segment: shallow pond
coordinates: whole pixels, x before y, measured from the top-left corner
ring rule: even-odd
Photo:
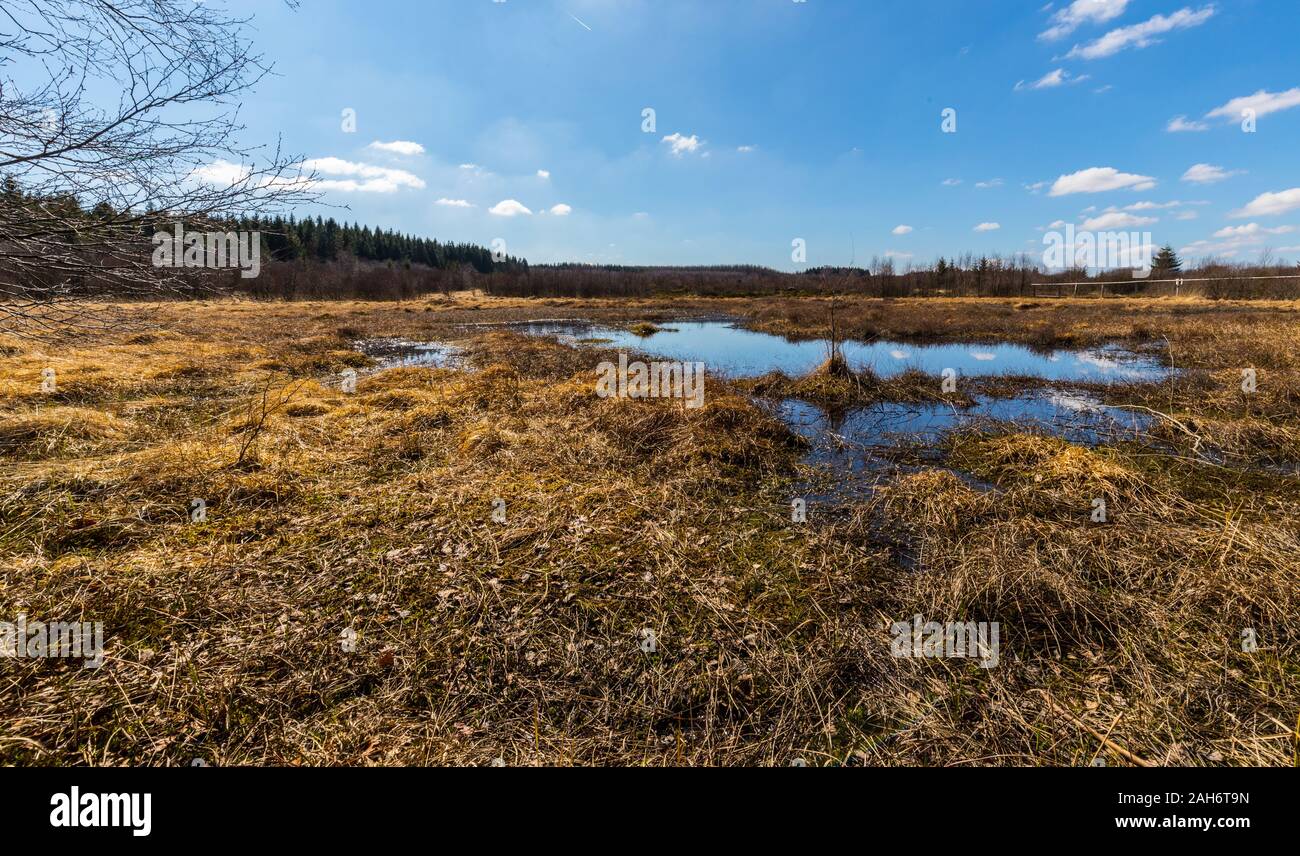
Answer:
[[[1071,382],[1150,381],[1167,376],[1169,371],[1156,360],[1112,347],[1041,352],[1010,344],[959,344],[919,345],[880,341],[843,343],[843,351],[851,366],[868,368],[885,377],[915,368],[935,376],[950,368],[965,376],[1027,375],[1057,382],[1056,388],[1032,390],[1011,398],[981,397],[968,409],[944,404],[881,403],[832,413],[810,403],[790,399],[774,404],[775,414],[812,443],[806,462],[845,476],[878,475],[901,467],[890,460],[889,450],[907,446],[922,460],[939,461],[943,434],[957,429],[1005,422],[1088,446],[1137,436],[1149,428],[1149,417],[1100,404],[1093,396],[1058,385]],[[526,335],[555,336],[571,343],[591,342],[605,348],[641,352],[671,360],[703,362],[707,371],[748,378],[779,370],[794,377],[814,370],[827,358],[824,341],[793,342],[782,337],[744,330],[727,321],[675,321],[650,337],[580,321],[537,321],[503,325]],[[380,369],[401,366],[457,367],[461,354],[454,346],[401,339],[377,339],[358,343],[358,348],[378,361]],[[988,488],[959,473],[975,487]]]
[[[1039,352],[1014,344],[950,344],[918,345],[887,341],[863,342],[847,341],[842,344],[843,354],[852,367],[869,367],[880,376],[888,377],[913,367],[934,376],[949,368],[964,376],[1025,375],[1057,381],[1139,381],[1160,379],[1169,371],[1157,361],[1112,347]],[[530,322],[509,327],[530,335],[553,335],[569,340],[597,339],[608,348],[637,350],[671,359],[705,363],[706,371],[738,377],[754,377],[777,369],[795,377],[810,372],[827,359],[827,344],[824,340],[792,341],[780,336],[746,330],[726,321],[671,322],[660,332],[643,337],[627,331],[580,322]]]

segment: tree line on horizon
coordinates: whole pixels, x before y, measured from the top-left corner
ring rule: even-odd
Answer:
[[[1009,257],[971,254],[940,258],[928,266],[900,264],[893,258],[874,258],[867,266],[824,266],[793,273],[752,265],[725,265],[684,267],[574,264],[532,265],[526,274],[495,274],[483,277],[481,286],[488,294],[517,297],[646,297],[658,295],[761,296],[789,293],[854,294],[880,298],[958,296],[1011,297],[1093,296],[1099,294],[1145,296],[1198,294],[1213,298],[1300,298],[1300,268],[1278,263],[1265,252],[1256,264],[1228,263],[1210,257],[1188,266],[1171,245],[1155,251],[1149,276],[1140,279],[1127,269],[1093,272],[1077,267],[1047,274],[1035,257],[1025,254]],[[1286,279],[1253,280],[1253,277],[1281,277]],[[1177,284],[1179,277],[1190,281]]]
[[[273,261],[298,261],[334,262],[351,258],[365,261],[411,264],[437,269],[458,269],[465,264],[480,274],[502,271],[528,270],[528,263],[524,259],[507,255],[494,258],[493,250],[471,243],[442,242],[381,228],[336,222],[333,218],[307,217],[299,219],[292,214],[288,217],[278,216],[267,218],[234,218],[227,222],[232,231],[260,231],[264,247]]]
[[[467,242],[441,242],[388,229],[337,222],[334,218],[283,216],[235,216],[197,220],[185,217],[178,218],[163,211],[146,211],[138,215],[116,211],[103,202],[87,209],[71,194],[44,196],[27,192],[10,176],[0,182],[0,213],[26,211],[31,221],[42,215],[57,220],[63,242],[75,247],[84,226],[113,221],[129,224],[130,231],[137,232],[143,246],[157,232],[170,232],[179,221],[185,231],[260,232],[262,254],[266,261],[305,261],[330,262],[351,259],[366,261],[416,264],[437,269],[457,269],[466,264],[478,273],[527,269],[527,260],[513,256],[495,257],[491,249]]]
[[[256,280],[239,280],[234,274],[216,277],[217,286],[262,299],[405,299],[429,293],[478,288],[491,295],[525,297],[652,296],[662,294],[757,295],[791,292],[845,292],[881,297],[971,296],[1026,297],[1081,293],[1079,286],[1061,287],[1063,283],[1086,283],[1082,293],[1142,294],[1172,291],[1158,281],[1174,275],[1214,281],[1178,291],[1216,297],[1300,297],[1300,279],[1279,282],[1253,281],[1247,277],[1297,273],[1265,258],[1253,266],[1206,259],[1189,271],[1170,245],[1155,253],[1150,277],[1139,280],[1126,270],[1091,273],[1081,268],[1046,274],[1033,256],[965,255],[939,258],[929,266],[897,265],[895,258],[874,258],[866,266],[818,267],[792,273],[757,265],[642,266],[565,263],[532,265],[517,256],[497,257],[486,247],[464,242],[446,242],[329,217],[237,216],[182,223],[185,231],[259,232],[264,270]],[[107,222],[121,216],[103,204],[85,210],[72,195],[45,197],[26,193],[10,178],[0,184],[0,212],[24,208],[56,214],[66,233],[59,239],[75,247],[81,223]],[[130,230],[144,247],[155,232],[172,230],[176,221],[165,212],[148,212],[133,219]],[[195,277],[192,289],[171,289],[174,297],[212,292],[214,277]],[[13,283],[41,275],[37,270],[3,271]],[[88,253],[83,289],[94,290],[93,253]]]

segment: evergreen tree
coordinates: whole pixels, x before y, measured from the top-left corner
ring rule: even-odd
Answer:
[[[1158,251],[1152,266],[1155,272],[1161,274],[1180,273],[1182,269],[1182,262],[1177,255],[1171,245],[1166,245]]]

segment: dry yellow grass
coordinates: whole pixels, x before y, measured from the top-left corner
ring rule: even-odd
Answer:
[[[437,336],[470,318],[572,315],[665,321],[672,307],[651,302],[495,301],[463,295],[409,305],[213,303],[144,307],[156,326],[93,344],[4,341],[0,415],[0,604],[43,619],[104,621],[108,662],[97,671],[57,662],[6,660],[0,706],[0,760],[21,764],[379,764],[790,764],[1086,764],[1099,754],[1124,764],[1036,691],[1140,757],[1156,764],[1289,764],[1299,700],[1300,491],[1294,478],[1206,458],[1204,450],[1229,446],[1240,463],[1263,452],[1285,460],[1296,432],[1293,307],[1180,304],[1140,317],[1152,336],[1170,335],[1176,360],[1220,370],[1109,395],[1171,414],[1201,439],[1175,428],[1149,443],[1094,450],[1017,432],[952,437],[947,463],[997,485],[987,493],[938,468],[901,476],[866,500],[836,509],[815,505],[807,525],[790,522],[802,445],[739,388],[710,379],[705,408],[687,411],[676,401],[603,401],[593,394],[594,365],[607,355],[492,330],[458,331],[474,373],[419,367],[371,373],[347,343],[365,335]],[[918,614],[937,621],[996,620],[1002,624],[1002,665],[890,657],[888,626]],[[1262,370],[1261,397],[1244,401],[1222,387],[1247,349]],[[1072,329],[1120,331],[1109,301],[1077,302]],[[936,307],[933,317],[995,330],[1002,302],[985,309]],[[757,310],[758,303],[685,299],[683,311]],[[1033,336],[1054,302],[1013,312]],[[339,371],[361,368],[355,395],[339,389]],[[919,308],[875,306],[896,325]],[[58,392],[40,393],[41,370],[56,367]],[[1107,499],[1109,523],[1090,520],[1094,496]],[[191,499],[206,501],[207,522],[190,522]],[[1243,629],[1257,631],[1259,650],[1242,651]]]

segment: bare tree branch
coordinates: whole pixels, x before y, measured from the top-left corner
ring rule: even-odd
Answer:
[[[220,282],[223,275],[203,268],[155,267],[152,235],[178,221],[198,230],[233,216],[261,216],[311,199],[314,176],[302,174],[302,158],[286,156],[279,147],[247,146],[241,142],[240,101],[272,68],[249,49],[249,20],[191,0],[0,0],[0,279],[0,328],[42,332],[78,323],[82,303],[91,296],[125,298],[162,295]]]

